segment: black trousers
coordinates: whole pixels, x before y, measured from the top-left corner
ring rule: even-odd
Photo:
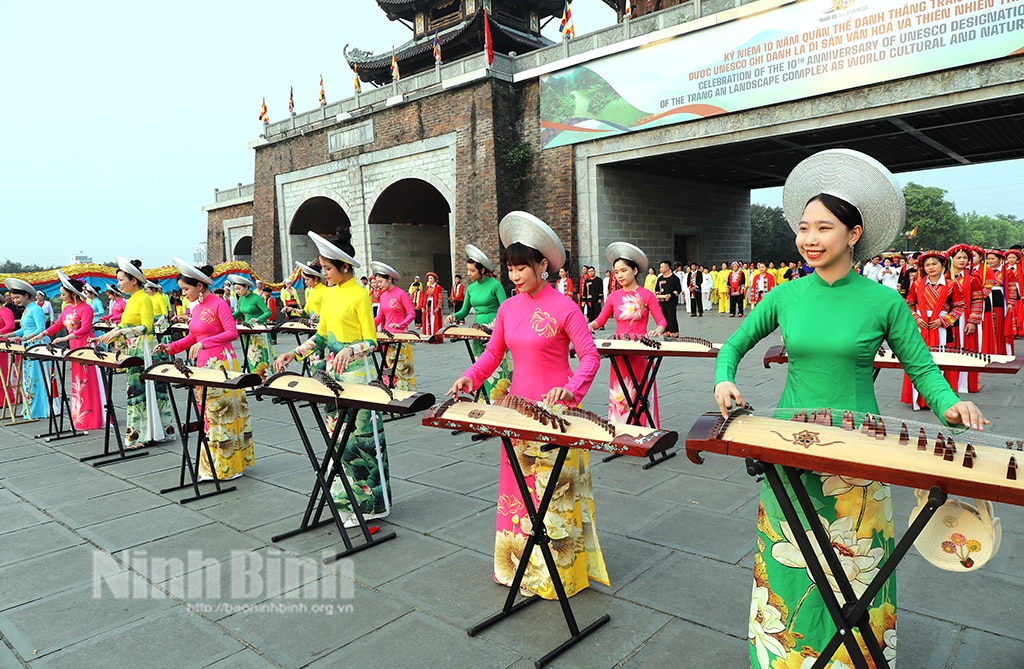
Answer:
[[[691,315],[703,314],[702,294],[698,291],[691,297],[690,302],[690,311]]]
[[[744,296],[742,295],[730,295],[730,314],[743,316],[743,304]]]
[[[673,297],[673,299],[666,301],[660,303],[662,311],[667,323],[665,331],[667,333],[679,333],[679,327],[676,313],[677,303]]]

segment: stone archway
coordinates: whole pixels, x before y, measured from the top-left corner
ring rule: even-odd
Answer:
[[[238,239],[233,246],[231,253],[231,259],[235,261],[245,262],[251,264],[252,254],[252,235],[247,235]]]
[[[368,216],[370,243],[373,250],[372,257],[392,265],[403,275],[402,284],[409,284],[416,275],[423,277],[429,270],[437,273],[442,286],[447,290],[451,286],[452,263],[449,224],[451,213],[451,205],[443,193],[434,185],[425,180],[417,178],[402,178],[390,184],[379,193]]]
[[[291,253],[290,257],[301,262],[308,263],[316,259],[318,255],[317,249],[306,233],[312,231],[328,238],[334,238],[340,230],[351,231],[351,220],[340,204],[327,197],[315,196],[304,201],[295,212],[288,227],[288,242]],[[286,276],[291,272],[291,266],[282,269]]]

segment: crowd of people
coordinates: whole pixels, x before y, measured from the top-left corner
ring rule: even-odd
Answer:
[[[298,317],[314,322],[317,333],[291,350],[276,351],[271,337],[249,340],[247,363],[261,376],[307,360],[313,370],[347,385],[374,382],[377,372],[369,357],[378,348],[378,332],[403,332],[414,326],[429,335],[469,317],[492,330],[486,345],[473,341],[474,362],[453,383],[447,394],[469,393],[480,401],[493,401],[508,393],[543,403],[555,413],[578,406],[595,379],[601,361],[592,334],[613,320],[616,335],[679,337],[678,308],[697,319],[714,310],[745,319],[722,347],[716,362],[714,398],[724,415],[744,403],[736,375],[740,358],[763,338],[780,329],[789,353],[786,383],[778,407],[831,407],[838,417],[844,410],[877,413],[871,369],[874,355],[883,343],[893,348],[908,374],[903,400],[917,408],[928,407],[946,424],[982,429],[986,421],[978,407],[957,395],[979,390],[976,375],[941,373],[927,345],[1012,355],[1014,339],[1024,336],[1022,249],[988,250],[965,245],[913,255],[883,253],[905,224],[905,203],[890,173],[872,158],[850,150],[816,153],[795,168],[784,189],[785,208],[802,262],[770,263],[651,263],[642,249],[622,240],[606,247],[607,271],[585,266],[575,280],[566,267],[564,246],[549,225],[525,212],[511,212],[498,224],[503,251],[499,265],[514,288],[509,296],[496,276],[496,263],[472,243],[465,248],[466,282],[458,274],[446,296],[434,271],[402,288],[400,271],[378,260],[361,279],[350,236],[344,230],[331,240],[308,232],[320,255],[313,263],[295,263],[304,285],[303,295],[287,280],[276,299],[269,287],[240,274],[228,276],[227,289],[215,290],[213,267],[196,267],[175,257],[177,290],[168,296],[142,272],[140,262],[118,258],[117,282],[106,287],[109,304],[105,310],[94,288],[60,273],[63,311],[48,318],[36,288],[16,278],[6,280],[12,302],[22,310],[19,326],[11,309],[0,305],[0,336],[28,342],[52,341],[114,347],[153,362],[181,354],[193,365],[235,371],[241,368],[234,349],[240,323],[257,325]],[[549,568],[554,566],[568,596],[609,577],[599,541],[587,451],[572,449],[557,481],[549,480],[558,452],[531,440],[513,439],[514,452],[535,505],[549,485],[558,485],[544,525],[553,528],[554,565],[522,555],[531,529],[523,524],[524,492],[504,451],[500,457],[493,579],[508,586],[521,562],[527,560],[523,591],[551,599],[558,595]],[[765,668],[820,652],[835,629],[805,570],[784,557],[786,523],[772,489],[761,490],[749,639],[752,666]],[[360,410],[341,458],[343,472],[359,495],[351,500],[337,480],[331,490],[346,526],[355,527],[354,504],[367,519],[387,517],[393,509],[383,417],[378,411]],[[874,553],[888,555],[896,544],[892,516],[870,501],[889,497],[887,484],[857,479],[842,490],[830,489],[824,475],[807,472],[801,477],[824,523],[835,525],[857,516]],[[212,457],[201,461],[201,479],[232,479],[255,462],[248,403],[243,391],[210,392],[206,417]],[[127,373],[127,448],[171,437],[174,431],[166,387],[139,379],[139,368]],[[643,357],[617,358],[608,383],[608,418],[624,421]],[[72,405],[77,428],[92,429],[103,419],[95,373],[73,369]],[[895,588],[884,588],[873,600],[869,616],[879,644],[895,656]],[[416,390],[412,348],[389,345],[382,380],[394,389]],[[45,417],[44,368],[23,375],[26,416]],[[162,321],[188,323],[187,335],[172,342],[154,339]],[[646,423],[660,427],[656,385],[650,385]],[[92,327],[101,318],[115,326],[101,334]],[[570,367],[570,346],[578,361]]]

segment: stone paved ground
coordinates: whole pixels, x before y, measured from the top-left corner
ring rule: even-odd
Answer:
[[[498,444],[423,427],[416,418],[387,423],[395,506],[383,529],[396,531],[398,538],[328,567],[318,564],[322,553],[342,546],[335,530],[324,528],[273,544],[271,536],[297,526],[313,477],[290,417],[282,406],[252,402],[257,462],[231,493],[180,506],[181,494],[158,494],[176,479],[180,451],[172,444],[154,447],[150,456],[97,469],[77,460],[102,448],[100,435],[47,443],[32,437],[45,429],[38,424],[0,427],[0,667],[287,667],[384,666],[527,667],[567,636],[558,605],[542,602],[471,639],[464,629],[499,608],[507,591],[490,579]],[[612,622],[553,662],[555,667],[745,667],[757,487],[737,459],[713,456],[701,467],[680,456],[645,472],[637,461],[593,462],[597,523],[613,585],[593,587],[570,600],[581,624],[609,612]],[[1005,533],[1000,553],[983,569],[971,575],[943,573],[912,552],[900,568],[900,666],[918,669],[1024,667],[1021,584],[1024,513],[1016,507],[998,506]],[[712,409],[713,360],[667,360],[659,378],[664,427],[686,433],[699,414]],[[998,434],[1024,434],[1018,378],[989,376],[978,399]],[[419,389],[441,395],[467,363],[461,342],[416,348]],[[760,364],[765,347],[779,341],[776,333],[751,353],[740,367],[741,388],[757,410],[770,410],[782,389],[785,369]],[[703,319],[682,318],[683,332],[722,342],[739,321],[711,313]],[[911,417],[898,400],[900,374],[884,370],[876,383],[883,414]],[[895,490],[897,526],[903,526],[914,501],[911,490]],[[607,365],[583,405],[602,414]]]

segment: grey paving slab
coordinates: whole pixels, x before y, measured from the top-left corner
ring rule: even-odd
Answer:
[[[897,666],[919,667],[923,669],[950,667],[960,669],[961,663],[952,662],[954,650],[960,646],[964,632],[961,626],[929,616],[922,616],[901,607],[898,612]],[[1000,666],[999,664],[977,665],[978,666]]]
[[[472,667],[476,669],[505,669],[514,658],[506,649],[483,640],[466,643],[464,630],[453,627],[421,613],[413,612],[394,621],[382,628],[356,640],[331,654],[311,664],[310,668],[325,669],[332,667],[358,665],[384,666],[395,669],[419,669],[423,667]]]
[[[414,479],[419,483],[458,493],[466,494],[482,488],[488,488],[495,483],[497,476],[496,467],[474,463],[458,462],[434,470],[418,474]]]
[[[496,510],[491,506],[468,517],[432,532],[430,535],[453,544],[486,554],[493,554],[496,526]]]
[[[741,667],[750,666],[746,639],[742,639],[686,621],[676,619],[654,634],[647,643],[621,665],[625,669],[662,669],[666,667]]]
[[[130,598],[120,599],[110,596],[94,597],[92,585],[61,593],[7,610],[0,614],[0,626],[16,651],[24,657],[41,658],[51,653],[148,616],[174,605],[173,601],[154,592],[145,598]]]
[[[7,533],[33,526],[49,522],[51,519],[45,514],[33,507],[26,505],[16,505],[11,508],[3,511],[3,522],[0,526],[0,537]]]
[[[139,546],[158,539],[211,522],[208,518],[177,505],[168,505],[142,510],[135,513],[85,527],[80,530],[81,534],[101,547],[113,553],[125,549]]]
[[[677,554],[670,558],[662,561],[617,592],[620,597],[724,633],[745,638],[749,613],[753,573],[746,569],[699,557]]]
[[[1024,666],[1024,643],[1018,638],[1010,638],[987,633],[972,629],[966,629],[963,633],[951,665],[959,669],[980,669],[994,667],[1017,667]]]
[[[644,471],[639,465],[630,462],[633,458],[620,458],[607,462],[601,462],[599,457],[590,457],[591,471],[595,490],[613,490],[628,494],[640,495],[665,482],[679,475],[669,470],[661,470],[657,467]]]
[[[417,528],[421,531],[430,532],[470,516],[491,506],[483,501],[455,493],[433,489],[428,489],[403,500],[392,509],[392,515],[389,522],[402,527]]]
[[[19,440],[11,440],[3,442],[4,444],[0,449],[0,465],[4,465],[0,470],[6,474],[10,464],[24,459],[48,454],[52,454],[52,450],[38,443],[24,443]]]
[[[84,506],[84,501],[103,496],[113,492],[134,489],[133,485],[129,482],[104,475],[91,475],[80,479],[62,482],[47,487],[30,490],[23,493],[24,497],[34,504],[51,512],[73,506]]]
[[[14,651],[7,647],[7,645],[3,643],[3,635],[0,633],[0,669],[22,669],[26,665],[15,655]]]
[[[52,516],[71,528],[75,529],[129,515],[145,510],[169,504],[165,498],[151,492],[133,487],[87,498],[82,497],[76,502],[69,502],[48,511]]]
[[[398,578],[380,586],[381,590],[410,604],[433,617],[441,619],[465,633],[466,628],[493,613],[493,592],[508,589],[495,583],[493,579],[493,560],[491,556],[467,550],[460,550],[454,553],[426,563]]]
[[[410,607],[383,594],[366,588],[357,587],[350,608],[334,608],[331,613],[302,608],[287,600],[275,600],[258,607],[248,608],[225,618],[220,622],[226,629],[246,640],[271,660],[286,667],[302,668],[365,635],[410,612]],[[282,629],[289,630],[285,635],[281,633]]]
[[[112,476],[127,480],[133,480],[140,476],[157,473],[163,473],[168,483],[177,477],[177,472],[181,462],[180,452],[170,453],[163,449],[149,447],[147,456],[130,458],[101,468]]]
[[[5,486],[16,492],[23,492],[99,475],[93,468],[78,463],[74,463],[64,456],[53,453],[50,453],[7,463],[3,467],[5,478]]]
[[[630,583],[646,574],[652,568],[670,558],[673,554],[672,549],[599,530],[599,539],[610,581],[609,586],[594,582],[591,586],[597,591],[607,593],[618,593]]]
[[[239,532],[212,523],[195,528],[178,532],[169,536],[147,542],[143,548],[134,548],[114,553],[114,557],[126,563],[132,562],[134,570],[153,583],[163,583],[206,566],[229,561],[241,554],[249,554],[264,547],[263,542]]]
[[[48,522],[27,527],[2,535],[0,542],[0,566],[11,564],[34,557],[55,552],[83,543],[84,539],[55,522]],[[5,509],[5,515],[10,509]]]
[[[255,650],[246,648],[212,664],[206,666],[210,669],[276,669],[282,666],[272,662],[267,658],[260,654]]]
[[[243,650],[243,644],[224,630],[217,628],[182,606],[176,606],[110,632],[102,634],[54,653],[32,665],[48,669],[78,669],[102,658],[103,665],[115,667],[128,666],[138,669],[161,669],[172,663],[175,667],[200,669]],[[139,643],[145,644],[145,653],[139,653]]]
[[[677,504],[693,506],[704,510],[728,515],[759,495],[760,486],[750,477],[747,481],[736,482],[699,477],[681,473],[679,476],[649,490],[644,497],[667,500]]]
[[[675,548],[692,554],[705,556],[731,563],[735,563],[748,553],[754,541],[749,535],[751,524],[749,520],[726,516],[691,507],[677,509],[647,526],[632,532],[630,536],[650,542]]]
[[[393,477],[404,479],[419,479],[424,473],[439,469],[460,462],[456,458],[413,450],[407,450],[401,453],[392,453],[389,447],[389,463]]]
[[[261,453],[256,457],[254,466],[246,470],[245,475],[257,480],[271,481],[279,475],[303,470],[310,470],[308,458],[303,455],[275,448],[269,454]]]
[[[412,531],[396,528],[396,538],[351,557],[356,582],[373,587],[377,587],[396,578],[400,575],[434,562],[459,550],[457,546]],[[335,550],[342,550],[344,546],[338,546]],[[317,558],[320,552],[310,555]],[[381,531],[389,531],[385,526]]]
[[[212,497],[208,500],[197,500],[205,502],[218,502],[199,509],[203,515],[238,530],[248,530],[274,520],[292,517],[296,508],[300,508],[306,501],[306,496],[296,492],[265,485],[260,490],[239,490]]]
[[[17,504],[21,502],[21,498],[5,488],[0,484],[0,507],[12,504]]]
[[[4,610],[60,592],[93,582],[97,548],[85,544],[74,546],[10,564],[0,568],[0,610]]]
[[[641,527],[647,526],[657,518],[675,509],[677,505],[652,498],[649,494],[639,495],[632,495],[606,489],[594,490],[595,520],[599,533],[612,532],[623,535],[631,534]]]

